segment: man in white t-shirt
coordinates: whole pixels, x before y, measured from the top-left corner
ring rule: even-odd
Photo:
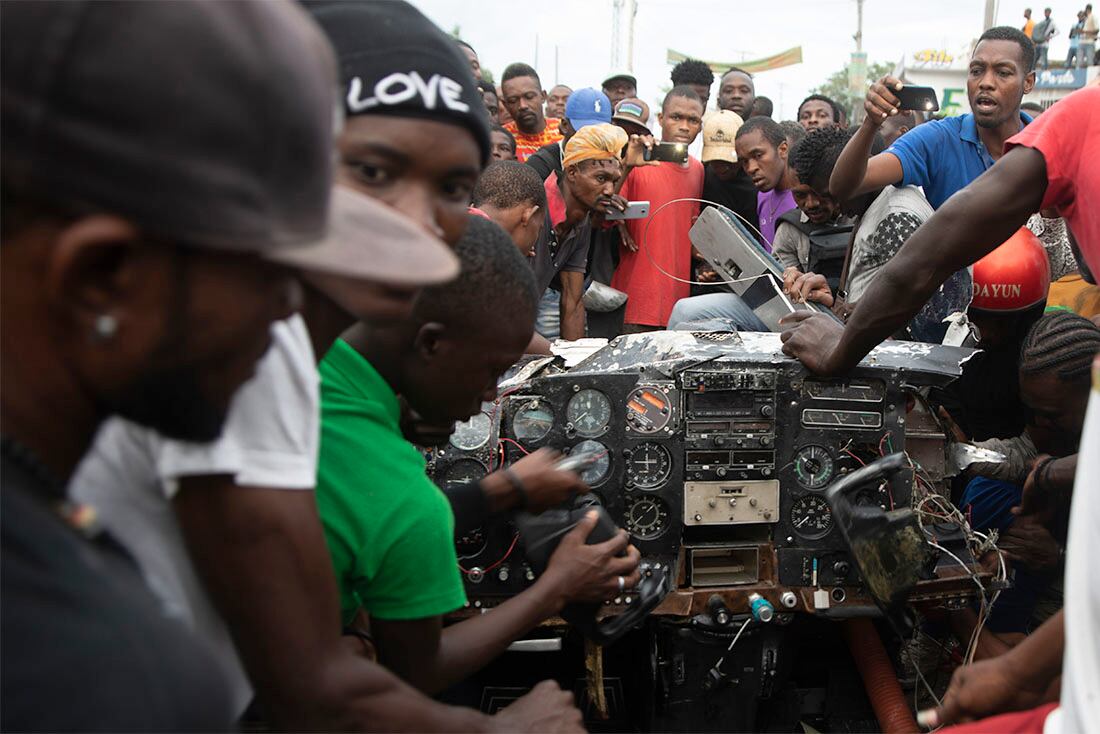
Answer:
[[[226,626],[210,634],[229,632],[242,664],[265,718],[278,730],[355,730],[480,731],[494,727],[515,731],[579,731],[581,718],[569,695],[549,681],[490,718],[477,711],[435,703],[365,657],[358,640],[340,637],[338,591],[313,492],[302,490],[307,471],[291,454],[316,462],[316,372],[306,370],[350,324],[365,319],[383,323],[407,317],[418,286],[443,280],[457,272],[452,255],[434,266],[414,254],[427,231],[452,244],[462,235],[467,222],[466,196],[489,158],[489,132],[479,92],[466,60],[451,39],[408,3],[314,3],[306,8],[336,44],[343,75],[345,125],[338,138],[337,181],[396,209],[420,226],[402,232],[354,221],[337,241],[360,248],[335,272],[302,271],[305,299],[300,310],[309,335],[291,320],[276,336],[283,341],[270,356],[281,365],[262,363],[258,379],[293,376],[289,382],[255,389],[251,403],[238,405],[230,423],[242,427],[211,447],[167,447],[145,436],[145,446],[159,453],[146,463],[146,492],[131,492],[150,502],[149,514],[172,513],[193,568],[176,574],[176,589],[205,591],[204,609],[214,610]],[[403,73],[439,80],[440,95],[371,95],[393,73],[398,62]],[[87,469],[93,476],[110,477],[110,466]],[[238,455],[237,466],[220,464],[221,457]],[[131,445],[114,439],[116,457]],[[160,568],[169,566],[172,553],[162,552]],[[243,701],[248,689],[242,684],[233,691]],[[294,399],[295,407],[271,405],[283,399]],[[176,481],[165,481],[164,467],[171,467]],[[205,452],[209,462],[194,461]],[[181,593],[179,607],[189,605]]]
[[[442,242],[389,208],[340,185],[334,188],[330,233],[323,246],[332,252],[328,267],[291,254],[283,259],[300,263],[306,317],[297,314],[272,326],[272,346],[259,364],[255,376],[235,396],[220,439],[210,444],[198,444],[165,439],[154,431],[118,417],[107,421],[71,482],[73,498],[95,508],[101,521],[132,552],[148,583],[170,611],[210,643],[231,685],[231,696],[239,714],[252,698],[252,689],[223,616],[213,605],[191,555],[204,551],[187,519],[187,495],[178,494],[182,483],[199,483],[206,491],[217,492],[221,483],[254,489],[257,501],[270,491],[314,489],[319,445],[319,394],[318,359],[340,332],[360,319],[391,320],[409,315],[418,286],[443,282],[457,274],[457,260]],[[207,513],[197,522],[216,529],[222,520]],[[363,206],[374,214],[370,219],[362,217]]]

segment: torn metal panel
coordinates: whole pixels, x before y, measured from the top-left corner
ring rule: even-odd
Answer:
[[[962,347],[896,340],[889,340],[879,345],[860,363],[860,367],[885,367],[908,373],[941,376],[948,379],[943,380],[941,384],[946,384],[962,375],[963,367],[979,350]],[[926,380],[920,380],[918,384],[932,384]]]
[[[521,385],[546,372],[548,367],[552,366],[555,362],[561,362],[557,356],[542,356],[528,355],[515,364],[498,384],[498,389],[502,392]]]
[[[999,464],[1007,462],[1007,456],[1000,452],[966,443],[955,442],[948,447],[948,459],[951,467],[960,472],[965,470],[973,464],[977,463],[992,464]]]
[[[553,354],[562,358],[567,368],[572,368],[608,344],[608,340],[604,338],[584,338],[572,341],[560,339],[554,341],[550,348]]]
[[[767,332],[705,332],[659,331],[618,337],[573,368],[571,373],[598,373],[636,371],[640,368],[671,364],[677,365],[707,361],[749,361],[763,364],[796,363],[793,359],[783,354],[780,334]],[[911,381],[917,384],[945,384],[961,375],[962,367],[976,352],[972,349],[916,342],[890,340],[876,347],[860,364],[861,368],[884,369],[912,375]]]

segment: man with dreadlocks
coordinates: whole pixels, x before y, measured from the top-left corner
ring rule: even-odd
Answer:
[[[1023,488],[1023,503],[1018,514],[1044,516],[1060,509],[1068,509],[1069,499],[1089,391],[1089,371],[1091,360],[1100,350],[1100,328],[1093,321],[1067,311],[1053,311],[1038,321],[1023,344],[1020,368],[1020,387],[1021,397],[1031,417],[1030,423],[1036,428],[1035,445],[1041,453]]]
[[[926,727],[998,713],[1004,715],[974,723],[975,731],[1016,731],[1075,732],[1089,729],[1084,722],[1096,719],[1100,688],[1100,660],[1097,655],[1097,641],[1100,634],[1100,588],[1095,584],[1092,564],[1099,543],[1094,524],[1100,519],[1100,495],[1097,487],[1083,484],[1077,488],[1065,557],[1065,607],[1015,647],[996,657],[958,669],[940,708],[922,713],[918,718]],[[1062,458],[1040,457],[1022,489],[1022,505],[1011,510],[1014,515],[1000,545],[1016,563],[1032,561],[1046,543],[1038,541],[1043,535],[1060,535],[1069,504],[1090,391],[1090,368],[1100,349],[1100,328],[1087,319],[1061,310],[1043,316],[1030,330],[1022,347],[1020,367],[1020,394],[1030,413],[1039,447]],[[1048,690],[1061,674],[1061,709],[1057,709]]]
[[[1026,431],[1015,441],[1030,450],[1022,482],[977,476],[969,482],[959,504],[975,529],[1000,532],[1000,548],[1016,567],[1014,587],[1002,593],[988,620],[987,629],[1004,643],[1016,644],[1026,632],[1039,597],[1060,567],[1078,448],[1088,394],[1088,372],[1092,355],[1100,349],[1100,330],[1089,320],[1066,311],[1055,311],[1036,320],[1020,345],[1018,377],[1020,407],[1027,418]],[[994,440],[978,443],[981,447],[1017,453],[1015,442]],[[987,639],[979,648],[979,658],[1003,648]],[[956,633],[963,635],[973,634],[973,618]],[[1011,241],[991,254],[990,258],[1011,245]],[[1007,389],[1003,399],[1010,403],[1013,398]],[[1020,506],[1022,495],[1028,498],[1013,514],[1012,508]],[[1033,257],[1042,262],[1042,254],[1037,251]],[[992,373],[988,365],[983,372]]]

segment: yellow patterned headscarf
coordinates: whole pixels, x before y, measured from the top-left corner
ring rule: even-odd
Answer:
[[[585,125],[572,136],[564,148],[563,168],[587,160],[600,160],[619,159],[623,148],[628,143],[629,137],[622,128],[608,123]]]

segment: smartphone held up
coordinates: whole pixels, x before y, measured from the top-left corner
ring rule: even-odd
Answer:
[[[935,89],[928,86],[904,85],[899,89],[893,92],[899,101],[899,109],[910,110],[921,112],[932,112],[940,110]]]
[[[688,160],[688,145],[685,143],[661,142],[645,150],[643,157],[645,161],[651,161],[670,162],[682,164]]]

